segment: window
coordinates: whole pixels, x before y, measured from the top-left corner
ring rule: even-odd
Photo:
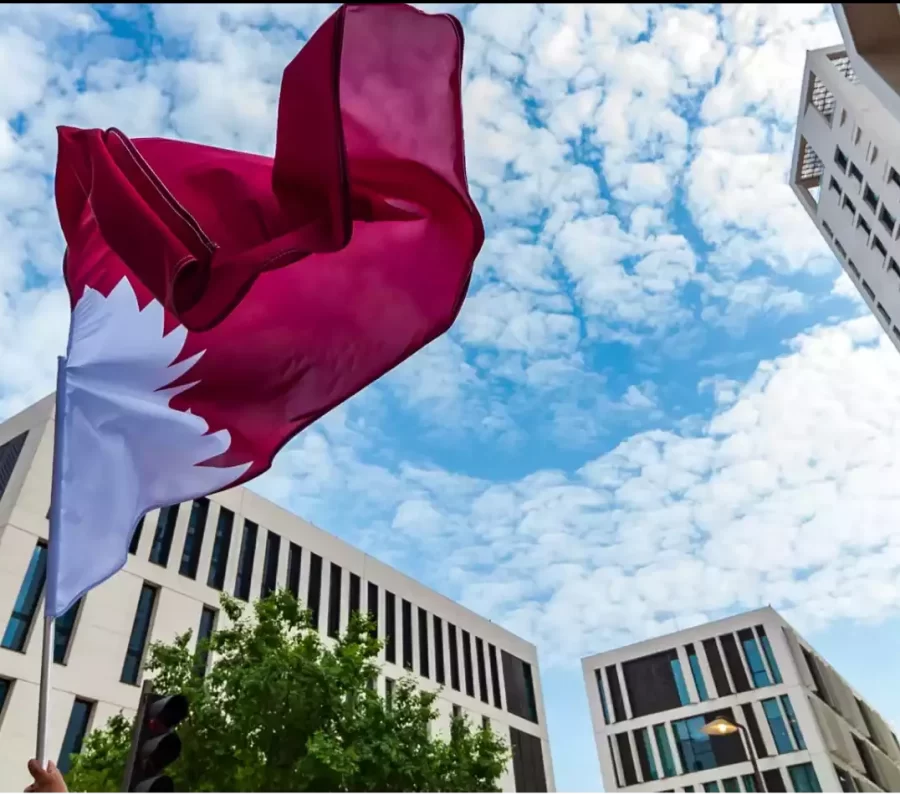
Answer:
[[[866,204],[870,208],[872,212],[875,212],[879,201],[879,196],[875,194],[868,184],[865,187],[863,194],[863,199]]]
[[[795,749],[789,734],[776,698],[769,698],[762,701],[762,705],[779,754],[791,752]]]
[[[462,712],[461,707],[457,704],[452,704],[452,718],[456,718],[460,717]]]
[[[335,638],[339,637],[340,629],[342,568],[337,564],[331,562],[330,569],[329,602],[327,632],[328,636]]]
[[[677,652],[674,648],[624,662],[621,667],[627,694],[631,702],[631,712],[634,717],[640,717],[689,704],[690,700]]]
[[[476,661],[478,673],[479,685],[479,697],[483,703],[489,703],[486,666],[483,640],[478,637],[475,638],[476,650]]]
[[[389,678],[385,678],[385,693],[386,705],[389,710],[392,709],[392,704],[394,691],[394,687],[395,681]]]
[[[613,769],[615,781],[617,787],[622,787],[623,783],[619,774],[619,770],[617,764],[615,749],[615,740],[614,736],[610,736],[607,740],[610,752],[610,759]]]
[[[793,708],[789,695],[782,695],[780,698],[785,714],[797,745],[798,749],[806,749],[806,744],[803,736]]]
[[[682,791],[685,793],[695,793],[695,789],[693,785],[683,786]]]
[[[875,301],[875,295],[869,284],[864,280],[862,282],[862,286],[865,292],[871,300]]]
[[[892,235],[896,224],[896,219],[883,204],[879,213],[879,220],[888,232]]]
[[[836,237],[834,240],[835,248],[838,252],[842,258],[847,259],[847,254],[845,249],[839,240]]]
[[[709,696],[706,688],[701,666],[693,644],[687,644],[685,649],[687,654],[691,671],[700,702],[709,700]]]
[[[844,109],[841,110],[840,118],[839,127],[843,127],[846,123],[847,119],[847,111]]]
[[[718,697],[722,697],[733,694],[729,684],[720,655],[718,647],[715,639],[708,639],[703,641],[703,645],[714,681]]]
[[[266,547],[264,557],[263,572],[260,597],[266,598],[276,590],[277,586],[277,575],[279,562],[281,537],[276,533],[269,531],[267,534]]]
[[[0,446],[0,499],[2,499],[27,438],[27,431]]]
[[[135,526],[129,546],[129,553],[133,555],[137,553],[144,521],[144,517],[142,517]]]
[[[195,580],[197,571],[204,533],[208,514],[209,502],[207,498],[200,498],[193,501],[178,574]]]
[[[805,763],[788,767],[788,773],[795,792],[818,793],[822,791],[813,766],[811,763]]]
[[[680,661],[676,654],[670,661],[670,665],[679,700],[681,705],[686,705],[690,704],[690,700],[683,674]]]
[[[361,584],[359,576],[352,572],[350,573],[349,598],[349,616],[358,615],[360,611],[361,596]]]
[[[900,188],[900,176],[896,170],[892,166],[889,170],[888,178],[889,182],[894,183],[897,188]]]
[[[47,554],[46,543],[38,542],[33,550],[26,573],[15,602],[12,613],[1,643],[3,648],[19,652],[24,651],[39,602],[45,585]]]
[[[733,633],[720,636],[720,641],[736,692],[742,692],[750,690],[750,686]]]
[[[767,793],[786,793],[786,787],[784,783],[780,769],[776,768],[761,772]]]
[[[420,676],[428,678],[430,673],[430,666],[428,642],[428,624],[427,613],[426,609],[418,608],[419,668]]]
[[[894,273],[895,277],[900,278],[900,268],[895,260],[890,256],[888,263],[888,270]]]
[[[886,324],[891,325],[891,319],[889,315],[886,310],[881,303],[878,303],[876,307],[878,313],[882,316],[886,323]]]
[[[402,640],[402,654],[403,658],[402,665],[406,670],[413,670],[413,645],[412,622],[412,610],[411,603],[406,600],[402,600],[401,610]]]
[[[314,629],[318,629],[321,597],[322,559],[320,555],[310,552],[309,581],[307,595],[307,607],[311,616],[311,624]]]
[[[624,732],[615,735],[616,742],[618,747],[624,782],[626,786],[631,786],[638,783],[636,771],[631,750],[628,733]]]
[[[374,626],[370,633],[370,638],[377,638],[379,630],[379,590],[378,585],[368,581],[367,598],[367,613]]]
[[[869,158],[869,163],[874,164],[878,157],[879,152],[878,147],[874,143],[870,143]]]
[[[234,594],[237,598],[245,601],[249,599],[250,593],[258,530],[257,524],[245,519],[241,546],[238,561],[238,567]]]
[[[65,664],[68,656],[69,648],[75,625],[82,603],[83,597],[74,603],[65,614],[56,619],[54,625],[54,663],[61,664]]]
[[[288,563],[287,588],[295,598],[299,598],[302,555],[302,547],[292,542],[289,544]]]
[[[448,623],[448,638],[450,665],[451,688],[458,691],[460,690],[460,677],[458,659],[458,646],[456,625]]]
[[[740,793],[741,789],[737,777],[733,777],[729,778],[723,779],[722,784],[723,789],[727,793],[731,792],[736,793]]]
[[[614,665],[606,666],[606,674],[611,696],[614,721],[623,720],[626,718],[623,699],[618,678],[618,673]],[[508,704],[509,702],[509,695],[507,691]]]
[[[233,511],[221,507],[217,523],[207,583],[212,588],[221,591],[224,585],[234,519]]]
[[[444,654],[443,649],[443,620],[439,617],[433,614],[433,627],[435,647],[435,677],[438,683],[442,685],[446,683]]]
[[[836,180],[832,177],[829,181],[829,190],[832,191],[839,197],[842,195],[842,190],[840,186]]]
[[[742,741],[742,736],[709,737],[702,729],[705,725],[720,716],[735,719],[731,708],[721,708],[713,712],[675,721],[673,727],[678,751],[684,772],[696,772],[722,766],[741,763],[748,759]]]
[[[747,662],[749,666],[754,687],[759,688],[765,687],[771,685],[771,681],[767,672],[763,659],[752,630],[748,628],[738,631],[739,639],[742,645]]]
[[[712,792],[719,793],[719,788],[718,783],[715,781],[703,783],[704,792],[708,793]]]
[[[168,563],[178,512],[178,505],[165,507],[160,511],[149,557],[150,562],[165,568]]]
[[[215,628],[217,613],[215,609],[204,606],[201,612],[200,622],[198,628],[197,643],[195,653],[195,668],[196,672],[200,677],[204,676],[208,668],[209,658],[208,641]]]
[[[666,729],[664,724],[658,724],[654,726],[653,731],[660,757],[662,770],[665,777],[671,777],[676,775],[676,769]]]
[[[850,199],[849,196],[845,196],[843,200],[842,207],[850,211],[851,217],[855,216],[856,210],[855,206]]]
[[[850,177],[854,179],[861,184],[863,181],[863,176],[860,170],[851,162],[849,166],[849,173]]]
[[[507,711],[535,723],[538,722],[536,703],[531,664],[504,651],[501,651],[501,661],[504,674],[505,691],[507,702]]]
[[[782,681],[782,677],[778,668],[776,660],[773,653],[770,641],[762,625],[757,625],[756,630],[770,673],[775,684],[780,684]],[[856,270],[855,264],[850,263],[851,268]]]
[[[510,745],[515,788],[517,792],[547,793],[547,784],[545,775],[541,740],[537,737],[510,727]]]
[[[10,679],[0,678],[0,714],[1,716],[4,709],[6,701],[10,693],[12,682]]]
[[[861,138],[862,133],[861,128],[857,127],[854,133],[854,145],[859,145]]]
[[[758,787],[756,779],[754,774],[742,775],[742,781],[744,788],[744,792],[751,793],[759,793],[762,787]]]
[[[634,731],[635,740],[638,757],[644,781],[653,781],[658,780],[659,776],[657,771],[652,749],[649,732],[647,728],[641,728]]]
[[[860,278],[860,274],[859,270],[856,266],[852,259],[848,259],[848,264],[855,277],[858,279]],[[769,664],[771,669],[774,663],[774,659]],[[765,652],[765,647],[767,643],[767,640],[763,642]],[[781,683],[780,679],[775,683]],[[767,655],[767,662],[768,660],[768,653]]]
[[[142,587],[139,598],[120,679],[123,683],[137,685],[158,591],[156,587],[145,583]]]
[[[89,723],[94,703],[76,697],[70,715],[57,765],[60,772],[65,774],[70,768],[72,755],[80,753]]]
[[[604,722],[608,726],[611,722],[605,692],[603,687],[602,672],[600,669],[595,670],[595,675]]]
[[[850,774],[835,764],[833,764],[836,773],[843,793],[856,793],[856,788],[850,775]],[[2,706],[0,706],[0,710],[2,710]]]
[[[396,663],[396,621],[395,596],[392,592],[385,591],[385,659],[391,663]]]
[[[493,698],[493,702],[495,707],[502,709],[502,701],[500,688],[499,671],[496,648],[493,644],[489,644],[488,648]]]
[[[759,758],[764,758],[768,756],[767,749],[763,740],[755,711],[752,703],[746,703],[741,706],[744,713],[746,724],[754,750]]]
[[[835,162],[842,172],[846,172],[848,165],[848,158],[839,147],[836,147],[835,152],[834,158]]]
[[[475,698],[474,687],[474,675],[472,662],[471,641],[470,633],[462,629],[463,661],[465,684],[465,692],[471,697]]]
[[[861,771],[871,780],[878,783],[877,777],[879,773],[878,772],[868,747],[863,741],[854,735],[853,740],[861,760],[864,767]]]

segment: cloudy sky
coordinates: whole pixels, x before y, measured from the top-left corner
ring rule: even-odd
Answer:
[[[805,50],[840,41],[829,7],[821,5],[676,6],[484,5],[448,5],[466,27],[465,107],[469,176],[489,234],[466,305],[450,333],[296,439],[254,488],[533,641],[539,646],[558,787],[577,791],[601,786],[578,664],[582,655],[769,603],[781,611],[890,718],[900,720],[900,703],[886,681],[900,654],[900,418],[900,358],[860,303],[786,184]],[[61,282],[62,241],[51,196],[56,124],[122,128],[129,136],[169,136],[271,154],[280,72],[331,5],[86,6],[0,5],[0,269],[0,417],[15,412],[52,389],[55,357],[64,347],[69,305]]]

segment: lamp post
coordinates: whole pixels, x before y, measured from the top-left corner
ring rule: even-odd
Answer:
[[[709,736],[725,736],[740,732],[744,743],[751,760],[754,772],[755,780],[759,792],[767,792],[761,775],[754,750],[746,729],[743,725],[727,718],[720,716],[703,726],[700,730]]]

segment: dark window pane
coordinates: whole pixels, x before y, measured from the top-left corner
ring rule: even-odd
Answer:
[[[757,625],[756,630],[771,674],[775,684],[782,683],[782,677],[772,650],[770,641],[762,625]]]
[[[719,716],[724,716],[730,719],[734,718],[731,709],[726,708],[704,715],[699,715],[673,722],[673,730],[684,772],[697,772],[721,766],[740,763],[748,759],[739,736],[709,737],[702,729],[709,722]]]
[[[64,737],[61,751],[57,764],[59,771],[65,774],[70,768],[72,755],[80,753],[93,708],[93,703],[80,699],[75,699]]]
[[[476,651],[476,660],[479,682],[479,696],[481,701],[485,703],[489,702],[485,656],[483,640],[479,637],[475,637]]]
[[[460,690],[460,680],[458,651],[457,630],[455,625],[448,623],[448,638],[450,665],[451,688],[458,691]]]
[[[206,673],[209,661],[208,640],[215,628],[215,624],[217,613],[215,609],[204,606],[201,612],[200,622],[198,627],[197,644],[195,653],[196,673],[202,677]]]
[[[735,638],[733,634],[726,634],[719,637],[736,692],[740,692],[749,691],[751,687],[742,662]]]
[[[680,660],[675,654],[670,661],[670,666],[676,688],[678,698],[682,706],[690,704],[690,699],[681,666]]]
[[[191,579],[195,579],[197,571],[204,534],[208,514],[209,502],[207,498],[200,498],[193,501],[179,569],[180,574]]]
[[[879,778],[879,772],[876,767],[872,756],[867,745],[860,739],[853,735],[853,739],[860,757],[864,766],[863,773],[871,780],[880,786],[882,789],[887,790],[887,787],[881,785]]]
[[[682,788],[683,793],[695,793],[695,789],[693,785],[687,785]]]
[[[339,637],[340,629],[342,574],[342,569],[339,565],[332,563],[330,569],[329,604],[327,632],[330,637],[335,638]]]
[[[320,555],[310,552],[309,579],[307,601],[307,607],[310,612],[312,628],[318,629],[319,625],[321,594],[322,564],[322,559]]]
[[[780,770],[776,768],[768,770],[762,772],[762,776],[768,793],[786,793],[786,788]]]
[[[499,676],[499,671],[496,648],[493,644],[488,644],[489,661],[491,672],[491,678],[493,698],[493,704],[498,708],[502,709],[502,701]]]
[[[719,793],[719,788],[718,783],[715,781],[703,783],[704,793]]]
[[[430,671],[428,639],[427,611],[419,607],[418,611],[419,667],[420,675],[424,677],[429,677]]]
[[[475,697],[474,688],[474,674],[472,660],[471,638],[469,632],[462,630],[463,658],[463,662],[466,694],[474,698]]]
[[[287,588],[295,598],[299,599],[302,555],[302,548],[298,545],[292,542],[289,546],[289,553],[287,583]]]
[[[385,657],[388,662],[392,663],[396,663],[396,620],[395,597],[393,593],[386,591],[385,594]]]
[[[237,574],[234,593],[237,598],[245,601],[249,599],[257,539],[258,529],[257,524],[245,519],[241,546],[239,556]]]
[[[38,542],[35,546],[22,584],[16,599],[13,610],[2,640],[1,647],[23,653],[38,604],[44,588],[46,577],[47,548],[45,542]]]
[[[605,724],[609,725],[611,721],[606,695],[603,685],[602,674],[602,669],[595,669],[595,679],[597,685],[603,719]]]
[[[129,553],[133,555],[137,554],[144,520],[143,516],[138,522],[133,532],[129,547]]]
[[[547,793],[546,777],[544,770],[541,740],[533,735],[520,731],[514,728],[510,728],[510,746],[512,754],[513,770],[516,792]]]
[[[751,793],[758,793],[761,791],[762,787],[757,786],[755,775],[751,774],[742,776],[742,780],[744,788],[744,792]]]
[[[394,690],[394,680],[387,678],[385,680],[385,692],[386,706],[389,711],[392,707],[392,703]]]
[[[148,584],[144,584],[141,590],[131,632],[121,675],[121,681],[128,684],[137,685],[147,639],[157,595],[157,588]]]
[[[433,624],[435,651],[435,679],[439,684],[444,685],[446,681],[445,670],[445,663],[443,647],[443,620],[434,614],[433,619]]]
[[[686,651],[691,671],[700,702],[707,701],[709,697],[698,656],[697,656],[695,648],[693,644],[686,644]]]
[[[222,590],[225,578],[232,534],[234,515],[232,511],[221,507],[217,524],[208,577],[208,586],[217,590]]]
[[[623,777],[625,785],[630,786],[634,785],[638,782],[630,745],[629,737],[626,732],[616,734],[616,738],[620,759],[622,765]]]
[[[638,717],[678,707],[690,703],[676,651],[672,649],[656,653],[637,659],[624,662],[622,668],[625,686],[631,705],[632,716]],[[617,708],[616,715],[618,719],[624,719],[624,708],[621,717]]]
[[[814,768],[811,763],[806,763],[787,767],[789,775],[795,792],[818,793],[822,791]]]
[[[64,664],[68,655],[70,643],[79,611],[83,599],[79,599],[65,614],[55,620],[54,627],[54,662],[58,664]]]
[[[792,742],[782,715],[780,707],[776,698],[769,698],[762,701],[762,706],[775,742],[778,753],[786,753],[791,752],[795,749]]]
[[[722,697],[732,694],[720,655],[718,647],[715,639],[707,639],[702,642],[707,658],[716,688],[717,696]]]
[[[350,574],[349,597],[349,616],[357,615],[360,610],[361,596],[361,584],[359,576],[351,572]]]
[[[379,590],[378,585],[368,581],[367,613],[372,623],[374,623],[374,628],[370,632],[371,638],[378,638],[379,630]]]
[[[723,779],[722,784],[723,788],[726,793],[732,792],[736,793],[740,793],[741,791],[740,785],[737,777],[732,777]]]
[[[607,737],[610,750],[610,760],[612,764],[616,787],[621,788],[623,785],[617,764],[614,741],[614,736]]]
[[[751,741],[758,758],[764,758],[768,756],[767,750],[761,732],[755,710],[752,703],[747,703],[741,705],[746,721],[746,726],[749,732]]]
[[[507,702],[507,710],[516,715],[536,723],[538,721],[534,688],[531,665],[505,651],[501,651],[501,658],[504,674],[504,679]]]
[[[651,746],[649,732],[647,728],[641,728],[634,731],[635,744],[644,782],[656,780],[659,778]]]
[[[280,555],[280,547],[281,537],[276,533],[269,531],[267,534],[266,547],[264,557],[263,571],[261,587],[261,597],[266,598],[276,590],[277,586],[277,577]]]
[[[856,788],[849,773],[835,764],[833,764],[836,773],[843,793],[856,793]],[[0,703],[0,710],[2,710],[2,703]]]
[[[806,749],[806,744],[803,736],[790,699],[788,695],[782,695],[780,698],[789,724],[798,748],[801,749]]]
[[[613,721],[623,721],[626,717],[623,699],[618,678],[618,674],[615,666],[606,666],[607,681],[610,689],[614,717]]]
[[[178,514],[178,505],[166,507],[160,510],[148,561],[163,567],[167,567]]]
[[[7,699],[10,693],[12,682],[10,679],[0,678],[0,714],[2,714]]]
[[[750,670],[754,687],[761,688],[771,685],[772,683],[765,666],[762,654],[751,629],[747,628],[738,632],[739,639],[741,643]]]
[[[677,774],[668,736],[666,731],[665,724],[661,723],[654,726],[654,736],[660,756],[663,773],[665,777],[671,777]]]
[[[0,446],[0,498],[1,500],[7,487],[26,440],[28,431],[26,431]]]
[[[402,664],[405,669],[412,670],[413,666],[412,613],[411,603],[406,600],[402,600],[401,616],[402,630],[402,651],[403,659]]]

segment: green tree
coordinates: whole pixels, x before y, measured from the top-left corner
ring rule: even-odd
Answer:
[[[489,728],[473,729],[463,717],[453,718],[449,736],[430,735],[430,726],[437,717],[436,694],[419,690],[411,676],[397,681],[389,702],[373,689],[380,670],[376,658],[382,644],[370,635],[372,623],[354,614],[345,633],[332,648],[324,645],[292,594],[282,590],[256,603],[252,614],[244,613],[244,605],[224,595],[221,607],[231,624],[212,636],[198,654],[189,651],[190,630],[171,644],[154,643],[146,665],[153,675],[155,691],[165,694],[183,693],[190,701],[190,715],[178,729],[183,745],[182,756],[169,770],[179,791],[353,791],[360,792],[393,791],[444,792],[495,791],[509,755],[503,743]],[[66,781],[72,791],[117,791],[124,771],[133,721],[120,714],[86,738],[81,755],[75,757]],[[205,676],[199,667],[211,656]]]

